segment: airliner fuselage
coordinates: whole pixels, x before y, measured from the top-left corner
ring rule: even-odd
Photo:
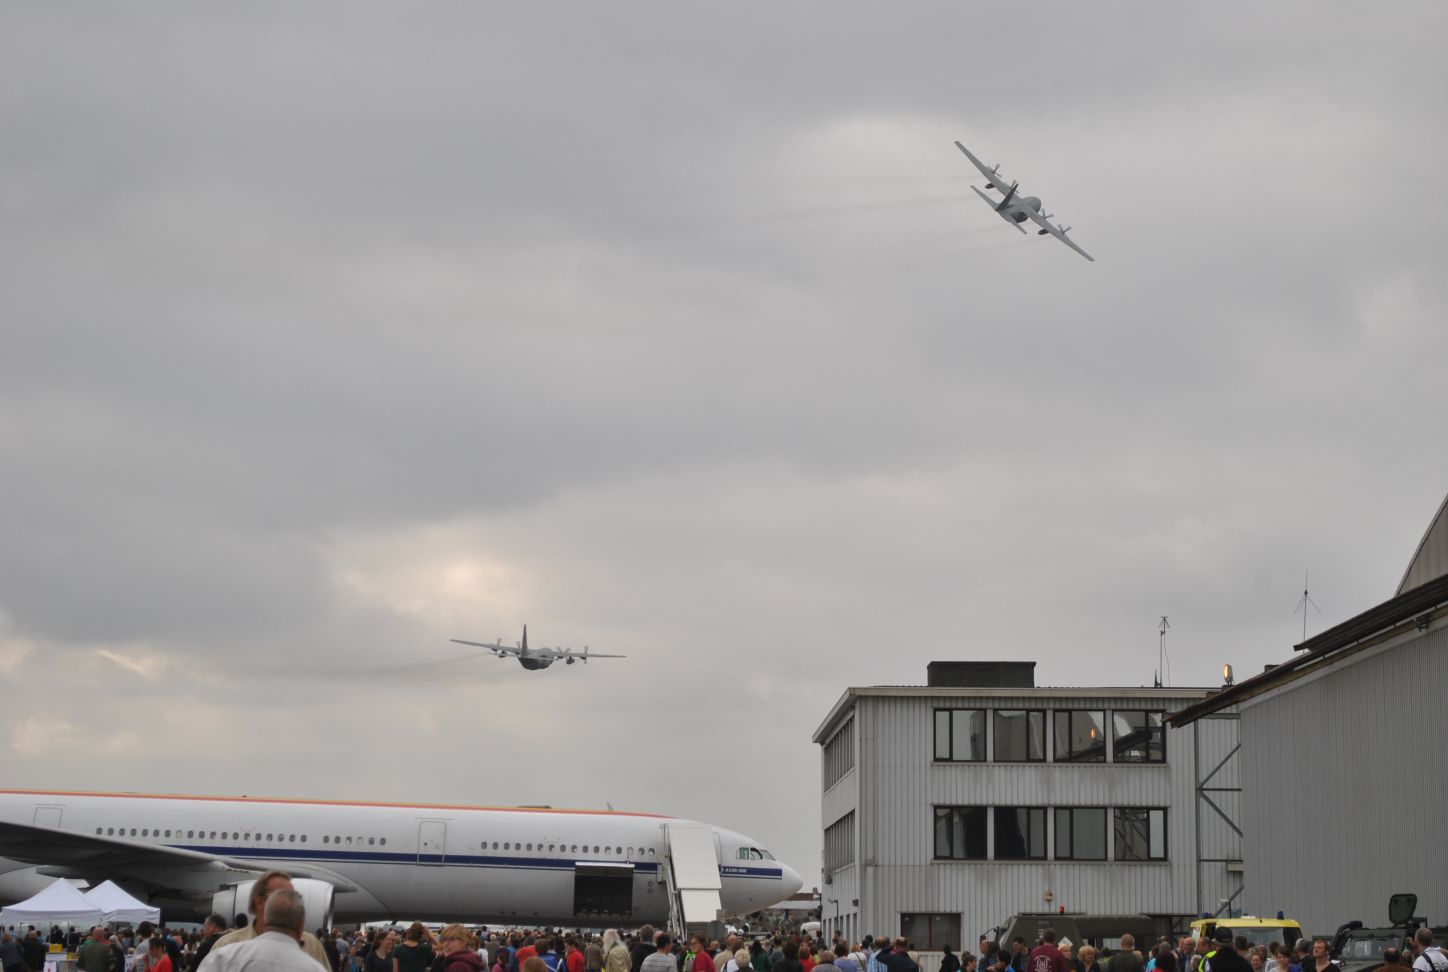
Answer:
[[[335,886],[334,917],[337,921],[405,918],[527,924],[591,924],[661,922],[668,916],[669,899],[660,874],[668,855],[668,827],[690,822],[652,814],[520,808],[344,803],[275,799],[24,791],[0,791],[0,828],[11,827],[0,842],[8,861],[0,861],[0,900],[15,901],[57,876],[80,877],[96,883],[108,877],[168,909],[167,914],[210,912],[213,894],[248,877],[237,866],[288,869]],[[714,827],[723,909],[730,915],[749,913],[787,898],[802,886],[798,875],[744,835]]]

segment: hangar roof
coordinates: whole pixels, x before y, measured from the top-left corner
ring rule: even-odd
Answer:
[[[1444,501],[1427,529],[1404,574],[1397,591],[1400,595],[1448,573],[1448,496]]]

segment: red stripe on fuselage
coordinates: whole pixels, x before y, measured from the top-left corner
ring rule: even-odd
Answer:
[[[82,791],[56,791],[0,789],[0,795],[13,795],[43,797],[111,798],[208,802],[259,803],[345,807],[537,813],[542,814],[636,817],[659,819],[674,819],[665,815],[640,812],[462,805],[448,804],[410,804],[383,802],[358,802],[285,798],[239,796],[215,796]]]

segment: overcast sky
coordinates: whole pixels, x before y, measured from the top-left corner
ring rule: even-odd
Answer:
[[[1448,7],[1438,4],[416,4],[72,5],[7,3],[0,16],[0,775],[14,786],[632,808],[691,816],[749,833],[818,883],[821,773],[811,733],[848,685],[922,683],[930,659],[1036,659],[1040,685],[1151,684],[1165,613],[1173,685],[1215,685],[1224,661],[1246,674],[1291,655],[1305,570],[1311,570],[1309,635],[1389,598],[1448,485],[1444,416]],[[956,138],[1045,201],[1097,263],[1049,239],[1015,234],[976,198]],[[526,621],[532,642],[629,654],[626,660],[533,673],[494,659],[464,660],[449,638],[515,639]]]

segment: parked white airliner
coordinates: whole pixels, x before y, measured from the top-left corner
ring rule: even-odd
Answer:
[[[308,901],[309,922],[319,926],[328,911],[337,922],[395,918],[529,924],[588,925],[662,923],[669,914],[669,896],[662,879],[672,834],[700,825],[670,817],[639,813],[420,804],[351,803],[245,797],[160,796],[120,793],[0,790],[0,901],[13,903],[59,877],[117,881],[138,897],[164,908],[168,919],[245,910],[245,884],[273,866],[291,871]],[[711,827],[720,869],[720,901],[727,915],[744,915],[786,899],[802,887],[801,877],[748,837],[722,828]]]

